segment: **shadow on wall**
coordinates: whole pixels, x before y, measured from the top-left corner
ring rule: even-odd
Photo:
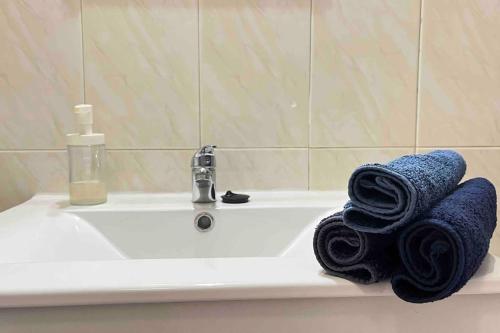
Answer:
[[[49,151],[35,155],[28,152],[4,153],[0,153],[0,164],[1,168],[0,177],[0,184],[2,184],[0,191],[0,211],[5,210],[29,199],[42,188],[47,192],[59,192],[67,187],[67,160],[65,151]],[[40,159],[44,159],[44,163],[40,163]]]

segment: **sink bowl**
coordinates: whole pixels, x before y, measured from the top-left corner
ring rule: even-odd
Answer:
[[[312,246],[311,240],[301,236],[311,230],[316,220],[329,207],[286,207],[272,208],[268,207],[246,208],[219,207],[210,209],[154,210],[128,211],[124,210],[102,211],[90,210],[70,213],[97,230],[118,251],[126,258],[135,259],[180,258],[214,258],[237,257],[276,257],[285,255],[301,245]],[[197,215],[209,213],[213,218],[212,227],[206,231],[198,230],[195,221]]]
[[[254,257],[278,257],[311,254],[311,237],[318,219],[334,209],[339,209],[343,201],[335,200],[324,194],[309,194],[305,197],[295,192],[264,192],[253,194],[251,202],[244,204],[191,204],[190,194],[111,194],[107,204],[96,206],[69,206],[64,195],[39,195],[27,202],[0,214],[0,263],[85,261],[96,260],[158,259]],[[202,231],[195,226],[195,218],[201,214],[210,214],[213,218],[212,228]]]

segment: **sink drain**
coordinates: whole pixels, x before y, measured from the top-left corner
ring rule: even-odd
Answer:
[[[198,231],[205,232],[211,230],[214,226],[215,222],[213,216],[206,212],[204,212],[197,215],[194,222],[195,226],[195,227]]]

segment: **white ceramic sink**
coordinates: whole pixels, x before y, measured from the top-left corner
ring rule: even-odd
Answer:
[[[125,257],[133,259],[178,258],[214,258],[237,257],[275,257],[285,255],[303,242],[305,246],[311,246],[310,239],[300,237],[319,216],[326,211],[323,207],[314,207],[246,208],[242,206],[241,208],[221,207],[214,209],[152,210],[128,211],[124,210],[102,211],[82,211],[72,213],[73,217],[79,218],[93,227]],[[210,213],[214,219],[213,227],[203,232],[195,228],[195,219],[200,211]]]
[[[312,241],[314,230],[320,219],[342,208],[347,199],[346,192],[254,192],[249,203],[238,205],[218,203],[214,205],[192,205],[189,194],[110,194],[108,204],[89,207],[68,206],[66,195],[38,195],[24,203],[0,214],[0,307],[47,306],[62,305],[193,301],[210,300],[392,295],[390,287],[384,283],[371,286],[362,286],[340,279],[324,275],[313,254]],[[489,256],[482,270],[461,292],[468,293],[483,293],[500,292],[500,268],[495,257]],[[215,218],[214,228],[201,233],[194,225],[195,217],[201,213],[209,213]]]
[[[69,206],[64,196],[39,196],[0,215],[0,263],[81,261],[100,260],[181,258],[270,257],[278,257],[302,253],[310,254],[312,246],[310,235],[319,218],[339,203],[319,201],[310,204],[295,194],[270,194],[258,193],[250,203],[239,205],[218,203],[192,205],[187,194],[167,195],[152,194],[120,195],[111,195],[108,203],[104,205],[83,207]],[[195,226],[195,218],[201,213],[209,213],[214,219],[213,227],[201,233]]]

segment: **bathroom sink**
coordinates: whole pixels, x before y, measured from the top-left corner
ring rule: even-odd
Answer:
[[[107,204],[96,206],[69,206],[64,195],[39,195],[27,202],[0,214],[0,263],[81,261],[98,260],[201,258],[252,257],[275,257],[310,254],[312,245],[311,237],[318,218],[341,205],[341,201],[333,202],[322,200],[305,200],[292,192],[276,193],[254,193],[251,202],[238,205],[221,203],[213,204],[192,204],[188,194],[111,194]],[[212,225],[206,230],[198,229],[194,219],[201,214],[209,214],[213,219]]]
[[[302,245],[301,240],[311,246],[310,239],[301,239],[301,236],[311,230],[317,218],[330,207],[276,207],[244,208],[220,207],[211,209],[155,210],[128,211],[124,210],[102,211],[90,210],[70,213],[75,217],[93,227],[125,257],[133,259],[178,258],[268,257],[282,256]],[[206,232],[196,227],[195,220],[198,214],[209,213],[213,219],[212,225]]]
[[[312,243],[315,227],[323,217],[341,209],[348,198],[346,192],[253,192],[249,203],[233,205],[219,202],[215,204],[191,204],[191,193],[171,194],[110,194],[106,204],[86,207],[68,205],[67,195],[37,195],[25,203],[0,213],[0,307],[19,307],[221,300],[291,298],[376,296],[393,295],[390,286],[384,283],[368,286],[362,286],[324,274],[313,253]],[[495,265],[497,258],[490,255],[484,266],[460,293],[500,293],[500,265]],[[195,222],[200,215],[210,214],[214,222],[210,225]]]

